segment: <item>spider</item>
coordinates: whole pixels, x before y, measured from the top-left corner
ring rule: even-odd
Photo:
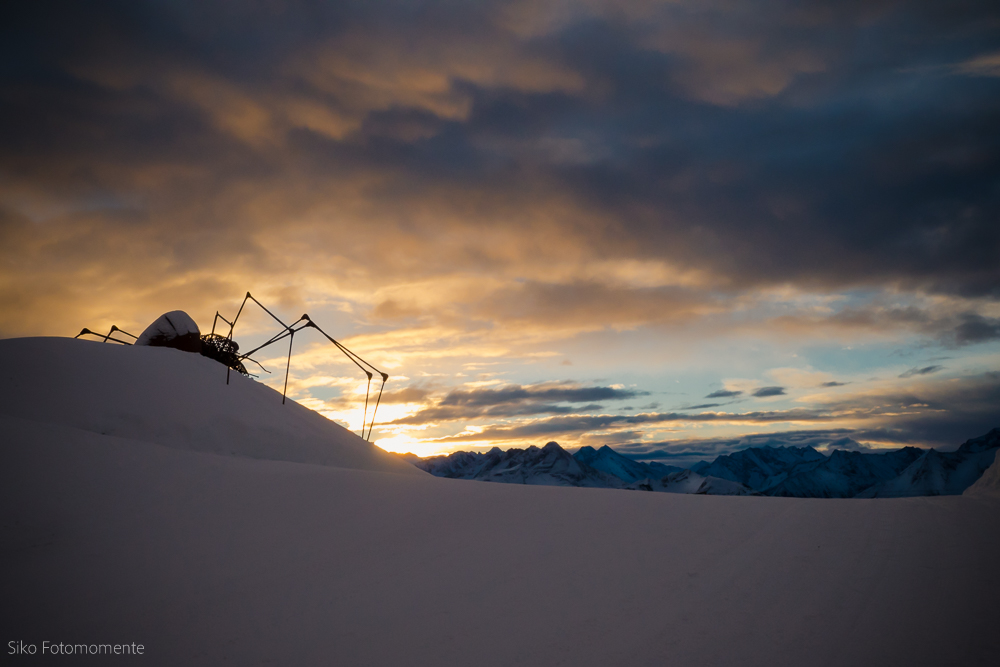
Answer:
[[[250,361],[266,372],[270,372],[254,359],[251,355],[286,338],[290,339],[282,399],[283,405],[286,400],[291,355],[295,334],[307,328],[314,328],[350,359],[368,377],[361,435],[367,442],[370,437],[385,384],[389,376],[347,348],[324,331],[306,313],[291,324],[286,324],[259,301],[248,291],[235,317],[230,321],[216,311],[211,333],[201,335],[192,319],[180,310],[166,313],[149,326],[140,336],[136,336],[113,325],[106,335],[84,328],[75,338],[87,335],[126,345],[147,345],[175,347],[190,352],[197,352],[227,366],[227,385],[233,370],[245,376],[251,376],[243,362]],[[234,329],[248,301],[252,301],[278,323],[283,328],[264,343],[245,353],[240,353],[238,344],[233,338]],[[382,378],[370,423],[367,418],[373,375],[377,374]],[[220,320],[230,326],[227,334],[216,333],[216,328]],[[124,340],[127,335],[132,341]],[[114,337],[116,333],[124,336]]]

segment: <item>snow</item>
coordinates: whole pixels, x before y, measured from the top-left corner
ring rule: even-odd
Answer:
[[[415,465],[437,476],[448,478],[519,484],[608,488],[622,488],[626,485],[620,479],[593,468],[575,458],[553,441],[540,448],[533,446],[526,449],[512,448],[504,451],[496,447],[485,453],[461,452],[419,460]]]
[[[638,482],[629,487],[637,490],[656,491],[671,493],[723,495],[751,495],[755,492],[742,484],[726,479],[702,475],[690,470],[682,470],[670,473],[659,479],[645,479]]]
[[[876,453],[841,450],[834,450],[826,459],[798,464],[791,469],[783,481],[764,491],[767,495],[797,497],[849,498],[853,497],[875,485],[895,478],[912,463],[924,454],[923,450],[912,447],[907,447],[900,450],[883,453]],[[902,495],[925,495],[916,492]]]
[[[184,311],[177,310],[163,314],[147,327],[139,336],[134,345],[147,346],[169,345],[177,348],[177,345],[170,342],[178,339],[189,340],[194,344],[199,340],[200,334],[199,328],[192,318]],[[188,351],[197,351],[196,347]]]
[[[710,465],[698,469],[697,472],[706,476],[718,477],[740,483],[755,490],[762,490],[772,487],[784,480],[793,467],[808,462],[821,462],[826,458],[811,447],[776,447],[767,446],[750,448],[716,458]]]
[[[143,643],[146,665],[734,665],[992,665],[1000,649],[1000,572],[993,566],[1000,547],[1000,499],[993,497],[900,498],[877,501],[715,496],[504,484],[434,478],[395,458],[361,457],[363,441],[317,426],[320,417],[280,400],[274,392],[242,377],[226,387],[224,370],[211,360],[170,349],[33,339],[0,342],[3,393],[0,402],[0,501],[5,511],[0,526],[0,622],[9,640]],[[306,433],[326,434],[325,448],[306,442]]]
[[[1000,497],[1000,456],[995,456],[994,461],[978,480],[965,491],[962,495],[973,496],[996,496]]]
[[[0,341],[0,383],[4,387],[0,413],[45,423],[52,423],[97,433],[150,442],[171,447],[253,458],[272,459],[421,475],[421,471],[376,447],[331,421],[291,400],[283,405],[280,394],[262,384],[234,372],[227,375],[226,367],[201,355],[164,347],[128,346],[65,338],[25,338]]]
[[[857,495],[858,498],[879,498],[913,496],[959,495],[976,482],[994,461],[997,449],[974,451],[963,451],[960,447],[959,451],[948,453],[929,450],[902,471],[898,477],[872,487]]]
[[[637,482],[644,479],[651,479],[660,478],[673,472],[678,472],[683,469],[673,466],[668,466],[658,462],[644,463],[630,459],[618,453],[605,444],[599,450],[589,446],[582,447],[572,455],[575,459],[591,467],[616,477],[627,483]]]

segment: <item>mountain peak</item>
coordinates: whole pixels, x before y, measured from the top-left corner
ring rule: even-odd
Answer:
[[[959,447],[957,451],[968,453],[983,452],[995,448],[1000,447],[1000,428],[995,428],[984,435],[974,438],[968,440]]]

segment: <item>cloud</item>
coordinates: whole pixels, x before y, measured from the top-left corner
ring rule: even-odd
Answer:
[[[725,398],[740,396],[743,392],[739,390],[727,390],[723,389],[712,392],[704,397],[707,398]]]
[[[849,437],[844,437],[827,443],[826,448],[827,451],[838,450],[836,449],[847,451],[861,451],[866,452],[871,451],[874,449],[868,445],[859,442]]]
[[[944,367],[940,365],[932,365],[920,368],[912,368],[899,375],[900,378],[910,378],[916,376],[926,375],[931,374],[943,369]]]
[[[835,381],[828,381],[820,384],[820,386],[825,387],[835,387],[844,386],[850,383]]]
[[[625,426],[654,425],[675,422],[694,423],[715,422],[733,424],[748,424],[782,422],[804,422],[837,419],[833,414],[807,409],[794,409],[783,411],[736,413],[702,413],[694,414],[668,413],[642,413],[634,415],[571,415],[546,418],[526,422],[513,426],[491,426],[478,432],[444,437],[439,439],[440,443],[483,440],[499,441],[522,440],[554,434],[577,434]]]
[[[962,316],[962,322],[956,326],[953,333],[955,346],[959,346],[987,342],[1000,339],[1000,318],[987,318],[974,313],[967,313]]]
[[[414,425],[480,418],[498,418],[544,414],[571,414],[602,409],[602,406],[592,401],[609,401],[624,400],[649,394],[645,391],[596,386],[580,386],[573,383],[564,382],[535,385],[508,385],[497,388],[455,389],[448,392],[433,404],[412,415],[394,420],[390,424],[399,425],[407,424]],[[584,404],[569,406],[559,403]]]
[[[964,62],[955,67],[956,71],[966,75],[975,76],[1000,77],[1000,52],[993,52],[979,55]]]
[[[674,440],[643,443],[631,443],[618,447],[624,455],[637,460],[684,460],[686,465],[701,460],[711,461],[718,456],[735,452],[751,447],[812,447],[816,449],[825,449],[835,442],[843,445],[851,441],[850,435],[855,433],[854,429],[835,428],[828,429],[794,430],[779,432],[755,433],[735,437],[687,439],[679,438]]]
[[[452,390],[440,401],[439,405],[479,407],[516,402],[550,401],[575,403],[602,400],[621,400],[649,394],[648,392],[607,387],[582,387],[567,383],[548,383],[541,385],[527,386],[511,385],[496,389]]]
[[[756,390],[752,393],[752,396],[757,397],[765,397],[776,396],[785,394],[785,388],[778,386],[769,386],[767,387],[763,387]]]

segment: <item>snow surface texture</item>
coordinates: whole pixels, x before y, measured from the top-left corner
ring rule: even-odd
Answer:
[[[128,346],[66,338],[25,338],[0,341],[0,384],[3,392],[0,413],[40,422],[61,425],[100,434],[145,441],[169,447],[220,454],[422,475],[422,471],[374,446],[339,425],[290,400],[283,405],[280,394],[262,384],[234,372],[227,377],[227,367],[200,355],[164,347]]]
[[[958,496],[871,501],[681,495],[618,490],[494,484],[271,460],[237,446],[251,431],[214,432],[229,443],[219,455],[177,445],[181,432],[198,442],[205,417],[185,401],[160,405],[160,391],[129,399],[148,385],[176,390],[183,374],[185,390],[215,401],[215,417],[232,426],[245,421],[288,434],[294,421],[310,419],[303,408],[282,413],[223,399],[224,373],[210,360],[172,350],[150,349],[137,357],[131,348],[82,342],[69,348],[60,341],[0,341],[0,365],[5,366],[0,424],[0,572],[0,624],[10,641],[144,643],[146,655],[114,663],[152,665],[608,665],[691,666],[993,665],[1000,650],[1000,569],[1000,499]],[[166,436],[142,432],[167,427],[119,407],[122,401],[177,422]],[[140,362],[141,372],[114,370],[103,380],[99,371],[117,357]],[[33,398],[22,398],[40,380],[9,372],[11,362],[47,378]],[[27,664],[109,664],[110,660],[22,660]],[[286,451],[279,440],[268,451],[274,459]],[[256,401],[254,390],[245,389],[240,400]],[[119,382],[138,381],[138,392]]]

